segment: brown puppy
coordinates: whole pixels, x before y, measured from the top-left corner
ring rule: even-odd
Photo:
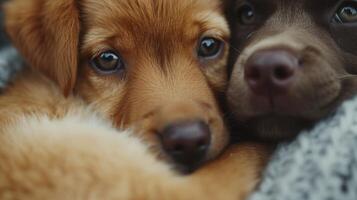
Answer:
[[[0,128],[0,199],[27,199],[31,200],[54,199],[99,199],[103,200],[116,199],[127,199],[150,200],[166,199],[189,200],[193,199],[202,200],[210,199],[243,200],[254,187],[257,182],[260,171],[266,161],[264,154],[268,150],[261,146],[252,144],[242,144],[231,148],[222,157],[190,176],[178,176],[164,163],[156,159],[148,150],[147,146],[131,132],[119,132],[109,124],[98,117],[81,101],[71,98],[66,100],[58,93],[42,93],[57,99],[62,107],[67,109],[67,113],[60,118],[38,114],[29,115],[25,117],[17,116],[16,120],[6,123],[10,126]],[[33,86],[45,92],[43,82],[38,85],[35,79]]]
[[[304,0],[299,1],[289,0],[258,1],[232,0],[229,4],[228,14],[233,32],[231,64],[231,77],[227,96],[230,107],[234,112],[234,119],[243,127],[260,138],[273,140],[290,138],[302,130],[309,127],[322,118],[334,111],[341,102],[357,92],[357,80],[354,75],[357,71],[357,2],[349,0],[314,1]]]
[[[229,38],[229,31],[218,1],[202,0],[198,1],[186,0],[177,5],[176,1],[128,0],[121,1],[107,0],[101,1],[87,0],[77,1],[15,0],[6,7],[6,26],[11,38],[31,66],[39,70],[58,84],[65,95],[75,95],[80,97],[120,128],[127,128],[134,125],[152,145],[152,149],[163,157],[174,161],[178,168],[192,170],[204,162],[218,155],[226,145],[228,138],[222,118],[215,100],[215,93],[222,92],[227,79],[225,73],[226,67],[227,48],[224,41]],[[37,110],[36,105],[28,104],[26,108],[34,106]]]
[[[22,73],[0,98],[0,199],[7,199],[238,199],[244,198],[255,185],[260,170],[266,159],[264,147],[250,144],[232,147],[223,157],[205,167],[192,176],[182,177],[175,175],[168,166],[155,158],[148,148],[161,149],[161,143],[167,154],[179,165],[192,169],[200,163],[217,155],[225,145],[227,138],[214,96],[214,91],[219,92],[223,87],[225,79],[225,69],[226,47],[222,44],[229,34],[218,2],[205,0],[183,0],[178,4],[173,0],[106,0],[102,1],[86,0],[81,1],[67,0],[60,1],[44,0],[15,0],[6,5],[6,23],[9,34],[32,68]],[[115,128],[140,127],[135,131],[121,132]],[[141,138],[149,139],[142,143]]]

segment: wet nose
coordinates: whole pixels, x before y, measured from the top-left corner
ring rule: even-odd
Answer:
[[[210,130],[207,124],[201,121],[193,121],[191,122],[183,122],[172,124],[168,126],[162,131],[161,135],[163,148],[172,159],[179,165],[183,167],[188,170],[195,168],[199,164],[203,161],[210,145],[211,135]]]
[[[244,74],[245,80],[253,92],[258,95],[277,95],[286,93],[294,79],[294,76],[299,66],[299,59],[293,54],[286,50],[265,50],[263,51],[259,51],[255,53],[248,59],[244,69]]]

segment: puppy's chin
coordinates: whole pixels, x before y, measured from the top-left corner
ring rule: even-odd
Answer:
[[[143,142],[143,143],[147,145],[150,152],[154,154],[158,160],[162,161],[169,164],[172,169],[177,173],[181,175],[188,175],[193,173],[197,170],[203,165],[208,162],[212,159],[219,155],[222,150],[228,142],[229,135],[226,131],[225,134],[222,138],[223,141],[212,141],[210,147],[208,148],[206,156],[199,162],[195,162],[189,165],[185,165],[177,162],[165,151],[162,145],[160,135],[154,131],[150,130],[142,129],[142,127],[138,127],[132,126],[131,130],[139,135],[135,135],[140,138]],[[142,124],[137,124],[135,125],[139,126]]]
[[[248,104],[243,104],[237,101],[231,99],[230,104],[231,109],[236,111],[231,120],[236,131],[238,130],[237,134],[241,135],[243,134],[248,136],[241,136],[271,142],[284,141],[292,139],[304,130],[309,130],[319,122],[334,114],[338,107],[345,101],[353,97],[356,91],[357,84],[353,81],[347,84],[343,84],[338,90],[333,90],[333,93],[337,94],[337,96],[322,95],[314,101],[302,98],[300,101],[294,101],[294,99],[283,106],[272,108],[266,105],[269,104],[260,104],[253,101],[246,101]],[[317,94],[323,91],[320,86],[320,90],[317,88],[313,90]],[[305,97],[309,95],[301,95]]]
[[[277,115],[271,114],[273,115],[266,115],[258,117],[253,118],[243,123],[246,128],[245,131],[249,134],[254,138],[258,138],[261,140],[269,142],[282,141],[292,139],[302,131],[305,130],[310,129],[314,123],[314,121],[304,119],[297,117],[292,117]]]
[[[155,155],[157,155],[158,159],[167,163],[168,163],[175,172],[181,175],[188,175],[193,173],[203,165],[210,159],[206,158],[199,162],[192,165],[186,165],[175,162],[170,155],[168,155],[158,143],[150,143],[153,145],[149,146],[152,148],[150,148]]]

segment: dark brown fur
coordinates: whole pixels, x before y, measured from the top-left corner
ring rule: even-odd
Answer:
[[[232,52],[230,68],[231,75],[227,98],[234,116],[234,123],[242,128],[246,128],[246,132],[262,138],[271,140],[291,138],[303,129],[308,128],[316,122],[334,112],[337,106],[357,92],[357,79],[354,75],[357,71],[357,50],[356,35],[357,27],[356,23],[340,24],[331,22],[334,13],[344,1],[301,1],[285,0],[263,1],[252,0],[252,1],[235,0],[230,2],[228,14],[232,30]],[[297,54],[301,62],[301,66],[296,75],[295,80],[284,98],[275,97],[272,108],[268,99],[254,95],[244,80],[244,67],[249,57],[258,50],[283,49]],[[242,6],[249,4],[255,9],[255,19],[253,24],[247,25],[241,24],[239,10]]]

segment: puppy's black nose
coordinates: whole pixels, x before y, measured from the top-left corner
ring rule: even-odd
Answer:
[[[164,149],[180,167],[184,167],[188,170],[192,170],[192,168],[195,168],[198,164],[202,162],[206,154],[210,144],[211,136],[210,130],[207,124],[201,121],[195,121],[191,122],[184,122],[168,125],[162,132],[162,144]]]
[[[298,58],[291,53],[285,50],[265,50],[263,51],[259,51],[255,53],[248,59],[244,70],[244,74],[245,80],[254,93],[261,95],[275,95],[284,94],[289,88],[294,78],[295,73],[299,66],[299,62]]]

